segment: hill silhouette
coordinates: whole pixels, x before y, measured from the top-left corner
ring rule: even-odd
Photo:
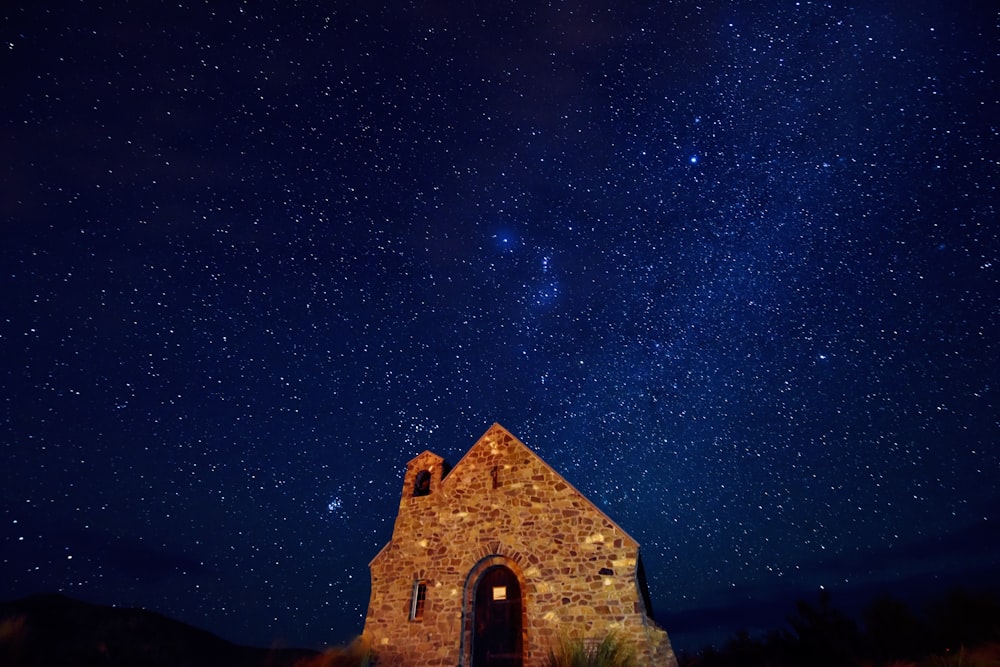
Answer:
[[[319,656],[317,652],[305,649],[268,649],[236,645],[208,632],[145,609],[108,607],[84,602],[60,594],[41,594],[0,604],[0,665],[7,667],[80,667],[95,666],[194,667],[226,665],[236,667],[287,667],[311,662]]]

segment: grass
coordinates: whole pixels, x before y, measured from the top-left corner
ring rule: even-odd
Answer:
[[[580,640],[562,639],[558,647],[549,651],[549,667],[636,667],[636,656],[633,647],[614,633],[610,633],[597,645]]]

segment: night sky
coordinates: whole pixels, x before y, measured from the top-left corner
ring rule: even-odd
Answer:
[[[656,615],[681,651],[742,629],[770,629],[823,588],[846,606],[884,591],[916,597],[959,583],[1000,584],[1000,295],[998,14],[987,2],[672,2],[389,2],[12,2],[0,9],[0,457],[0,598],[56,591],[98,603],[147,607],[246,644],[321,647],[360,634],[369,594],[368,562],[390,538],[407,460],[428,448],[455,463],[494,421],[510,430],[640,541]]]

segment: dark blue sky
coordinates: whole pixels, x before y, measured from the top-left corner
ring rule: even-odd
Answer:
[[[0,10],[0,268],[0,448],[0,596],[11,598],[54,589],[95,602],[152,608],[243,643],[321,646],[360,634],[369,593],[367,563],[390,537],[405,462],[427,448],[455,462],[495,420],[511,430],[641,542],[656,613],[679,649],[694,650],[708,637],[780,625],[795,601],[827,588],[848,607],[885,591],[917,597],[957,583],[1000,581],[1000,400],[997,15],[982,2],[720,3],[479,2],[470,3],[14,2]]]

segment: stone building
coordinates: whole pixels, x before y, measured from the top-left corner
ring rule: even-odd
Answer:
[[[635,647],[639,665],[673,666],[677,664],[667,634],[652,621],[637,542],[533,452],[499,424],[493,424],[452,470],[441,457],[426,450],[408,463],[404,478],[403,491],[391,539],[371,562],[371,597],[363,633],[381,666],[540,667],[561,639],[598,642],[612,632]]]

